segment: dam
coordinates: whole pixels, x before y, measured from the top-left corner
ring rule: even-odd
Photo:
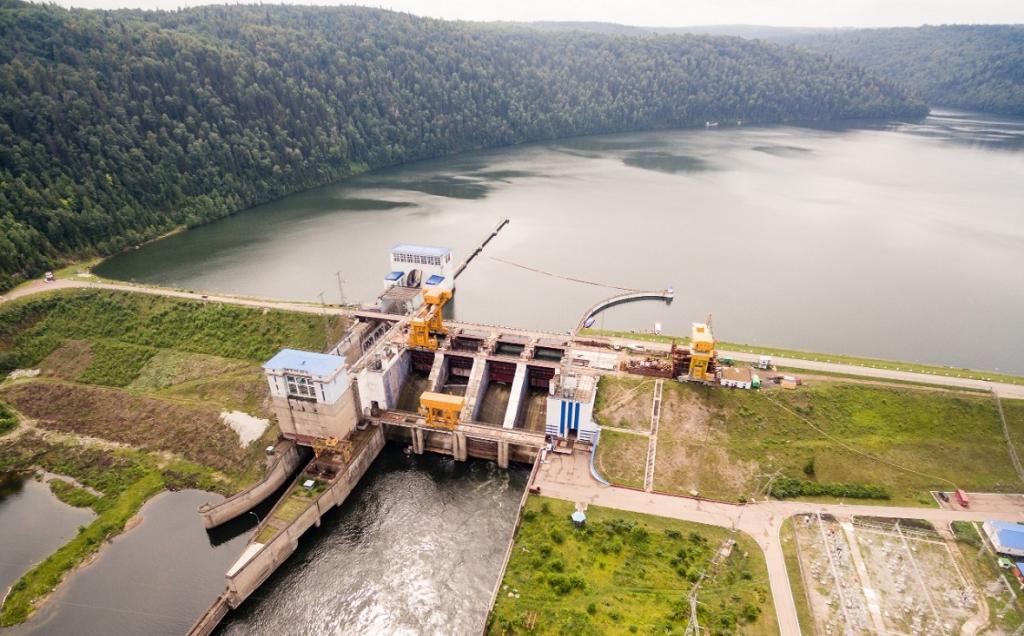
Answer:
[[[244,514],[276,492],[284,493],[256,527],[246,548],[225,574],[225,589],[192,628],[190,635],[210,634],[230,612],[242,606],[299,547],[299,540],[310,528],[319,527],[325,514],[344,503],[389,441],[404,448],[407,455],[439,454],[458,462],[482,458],[504,469],[513,464],[535,465],[547,452],[592,452],[601,431],[593,416],[599,375],[620,369],[619,353],[594,348],[592,343],[566,334],[444,321],[442,308],[453,295],[456,270],[448,248],[398,244],[391,251],[391,271],[375,304],[350,312],[351,322],[345,334],[324,352],[281,350],[263,365],[282,439],[267,451],[267,475],[247,490],[214,505],[204,504],[198,511],[204,527],[211,528]],[[652,299],[671,300],[671,292],[635,292],[630,298],[614,297],[613,303]],[[503,222],[485,240],[486,244],[504,226]]]

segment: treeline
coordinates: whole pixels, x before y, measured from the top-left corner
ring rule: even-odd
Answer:
[[[352,7],[210,6],[172,12],[74,10],[0,0],[0,290],[69,258],[112,253],[178,226],[204,223],[246,207],[373,168],[472,149],[585,134],[692,126],[711,120],[769,121],[921,116],[926,108],[895,85],[851,65],[804,52],[742,39],[687,36],[630,37],[580,33],[543,33],[525,28],[439,21],[379,10]]]
[[[776,39],[850,61],[910,88],[932,105],[1024,116],[1024,25],[948,25],[913,28],[863,29],[784,37]]]

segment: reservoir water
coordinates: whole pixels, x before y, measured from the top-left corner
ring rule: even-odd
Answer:
[[[97,268],[102,276],[192,289],[294,299],[339,301],[338,271],[348,300],[372,300],[382,287],[389,247],[397,241],[449,245],[462,257],[502,217],[512,222],[459,279],[454,314],[464,320],[562,331],[574,326],[584,308],[616,290],[567,281],[517,267],[513,263],[620,287],[677,290],[673,305],[644,303],[614,308],[598,318],[597,328],[649,330],[659,321],[667,333],[687,333],[690,323],[713,312],[717,337],[725,340],[1024,373],[1019,327],[1024,317],[1024,120],[939,111],[919,123],[838,127],[736,127],[587,137],[475,153],[379,171],[277,201],[114,257]]]

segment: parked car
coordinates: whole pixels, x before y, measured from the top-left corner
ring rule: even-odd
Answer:
[[[52,271],[49,271],[45,272],[44,277],[45,282],[53,282],[55,281],[55,277]]]
[[[949,501],[949,497],[945,492],[939,491],[937,494],[938,496],[943,502],[948,503]]]

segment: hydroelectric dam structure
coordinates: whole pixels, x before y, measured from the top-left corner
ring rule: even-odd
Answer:
[[[441,310],[454,293],[455,278],[509,222],[505,218],[457,268],[448,248],[405,244],[394,245],[384,287],[374,304],[347,312],[350,322],[343,337],[320,352],[284,349],[263,365],[281,438],[268,452],[266,476],[244,491],[215,504],[204,504],[198,511],[204,527],[210,529],[247,513],[279,490],[284,494],[258,523],[243,553],[225,574],[225,589],[188,632],[194,636],[211,634],[226,615],[243,604],[298,547],[299,538],[348,497],[387,442],[402,444],[409,454],[436,453],[461,461],[479,457],[507,468],[510,462],[534,464],[547,452],[592,452],[601,428],[592,418],[599,375],[620,370],[620,353],[593,346],[593,340],[577,341],[572,332],[558,333],[445,321]],[[672,300],[672,290],[649,292],[631,291],[591,306],[580,323],[610,305],[637,300]]]

